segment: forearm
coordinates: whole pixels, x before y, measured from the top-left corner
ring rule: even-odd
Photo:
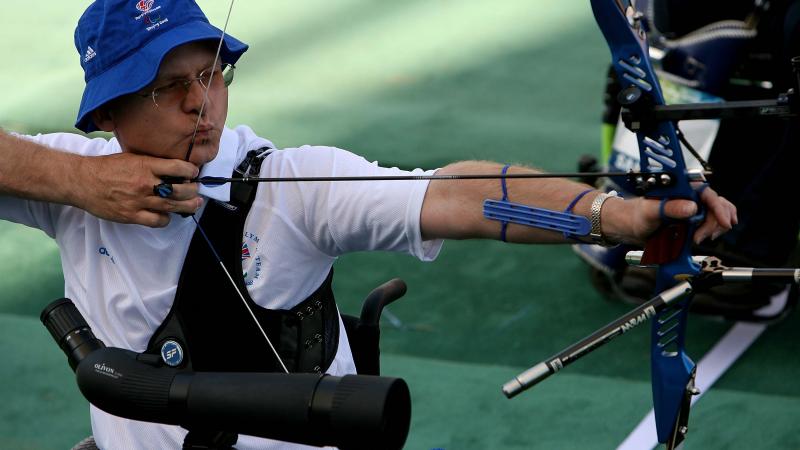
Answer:
[[[497,221],[486,219],[483,215],[483,200],[502,198],[501,180],[497,179],[484,180],[432,181],[428,189],[423,206],[421,224],[425,239],[440,238],[458,239],[475,238],[499,239],[501,224]],[[508,201],[562,212],[580,193],[592,188],[587,185],[560,178],[540,179],[506,179]],[[623,200],[609,198],[603,206],[601,220],[603,234],[612,239],[621,239],[632,233],[628,228],[629,222],[625,216],[630,209]],[[567,241],[563,234],[534,227],[512,224],[508,224],[506,239],[510,242],[539,243],[554,243]],[[442,175],[476,173],[486,174],[501,173],[502,165],[490,162],[466,161],[449,165],[437,172]],[[573,207],[572,213],[589,218],[591,205],[594,199],[601,192],[593,190],[584,195]],[[538,173],[533,169],[515,166],[508,169],[508,174],[525,173]]]
[[[83,156],[56,150],[0,132],[0,194],[79,207],[100,218],[122,223],[132,223],[150,226],[166,226],[170,220],[169,213],[194,213],[202,204],[197,183],[174,184],[172,194],[166,199],[155,195],[153,188],[165,176],[190,180],[198,175],[199,168],[185,161],[152,157],[125,152],[101,156]]]
[[[81,169],[81,156],[54,150],[33,142],[15,137],[0,131],[0,194],[55,203],[74,204],[72,200],[76,199],[75,183],[73,178]]]

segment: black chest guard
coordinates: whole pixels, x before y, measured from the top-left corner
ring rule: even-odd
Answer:
[[[186,256],[171,310],[150,339],[146,353],[158,355],[168,365],[200,372],[283,372],[282,368],[248,310],[244,305],[202,235],[203,229],[259,323],[270,339],[290,372],[323,372],[329,367],[336,353],[339,340],[339,317],[331,287],[332,271],[318,289],[305,300],[290,310],[270,310],[259,306],[250,298],[244,281],[242,265],[242,239],[246,217],[256,195],[258,183],[232,183],[230,203],[208,201]],[[253,151],[232,176],[239,177],[254,167],[256,174],[263,158]]]

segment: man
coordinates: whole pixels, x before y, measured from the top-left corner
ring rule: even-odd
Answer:
[[[166,2],[106,0],[93,3],[79,22],[75,40],[88,81],[76,124],[82,131],[112,131],[116,138],[108,141],[63,133],[25,138],[4,137],[0,144],[41,151],[36,144],[124,165],[133,164],[125,155],[142,155],[171,160],[186,158],[204,176],[229,176],[250,151],[275,147],[246,127],[226,128],[228,84],[232,79],[233,67],[248,46],[226,35],[217,61],[216,47],[221,32],[210,25],[192,0]],[[246,289],[242,301],[253,303],[257,317],[269,318],[272,311],[297,311],[301,321],[333,316],[334,324],[321,324],[320,345],[333,350],[310,364],[289,364],[291,370],[316,370],[338,375],[355,372],[354,360],[335,305],[328,305],[331,267],[340,254],[365,250],[389,250],[408,253],[426,261],[437,257],[442,239],[503,238],[511,242],[567,242],[563,234],[529,227],[502,224],[484,218],[480,207],[484,199],[502,197],[499,180],[473,180],[457,182],[433,181],[278,183],[259,189],[246,220],[241,251],[249,256],[242,264]],[[42,229],[60,244],[67,293],[105,344],[141,352],[158,350],[159,337],[176,315],[184,318],[203,307],[195,294],[187,304],[185,292],[205,280],[193,278],[196,221],[173,214],[163,230],[108,222],[66,204],[83,205],[70,193],[55,198],[34,192],[26,195],[46,202],[0,197],[0,217]],[[560,211],[574,200],[574,213],[590,218],[593,207],[605,240],[640,243],[660,225],[658,201],[609,199],[598,205],[599,192],[566,180],[509,180],[506,187],[511,201]],[[273,151],[264,159],[259,174],[266,177],[396,175],[408,173],[375,165],[349,152],[331,147],[307,147]],[[100,448],[179,448],[185,432],[181,428],[120,419],[91,407],[93,432]],[[210,199],[201,213],[203,219],[221,203],[231,202],[231,184],[198,187],[191,183],[177,183],[165,192],[175,211],[189,212],[199,205],[193,202],[197,191]],[[735,207],[707,188],[702,196],[710,214],[693,238],[700,240],[718,235],[736,223]],[[186,340],[195,366],[217,367],[224,356],[208,354],[201,344],[209,336],[198,333]],[[437,174],[501,173],[501,164],[471,161],[453,164],[438,170]],[[678,200],[665,204],[665,215],[680,219],[693,215],[697,207],[693,202]],[[163,174],[191,178],[195,171],[175,162],[175,166],[152,169],[151,190]],[[277,443],[241,435],[236,448],[274,448]],[[259,352],[252,362],[230,361],[227,370],[236,364],[276,366],[273,355]],[[210,312],[220,311],[220,319],[234,298],[214,298]],[[159,214],[167,209],[153,192],[141,192]],[[219,320],[231,332],[253,324]],[[280,323],[265,334],[281,334],[289,328]],[[511,167],[509,173],[534,172],[525,168]],[[309,313],[295,308],[309,304]],[[213,282],[202,288],[218,289]]]

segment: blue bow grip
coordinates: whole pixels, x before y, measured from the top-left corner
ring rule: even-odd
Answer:
[[[487,219],[524,225],[563,233],[567,235],[587,236],[591,229],[591,224],[588,218],[574,214],[529,206],[502,200],[485,199],[483,206],[483,214]]]

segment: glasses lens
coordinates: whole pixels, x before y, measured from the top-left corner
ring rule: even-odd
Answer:
[[[226,87],[230,86],[233,81],[234,77],[234,72],[235,66],[231,64],[224,64],[222,68],[222,78],[224,82],[224,86]]]
[[[181,101],[186,95],[187,90],[185,89],[183,81],[176,81],[166,85],[154,89],[152,95],[157,106],[171,106]]]
[[[153,89],[152,94],[153,100],[157,106],[169,107],[182,101],[186,96],[191,86],[192,82],[196,80],[205,89],[215,90],[227,87],[232,83],[234,75],[234,68],[236,67],[231,64],[223,64],[221,68],[214,70],[208,69],[203,71],[196,79],[178,80],[166,85]]]

